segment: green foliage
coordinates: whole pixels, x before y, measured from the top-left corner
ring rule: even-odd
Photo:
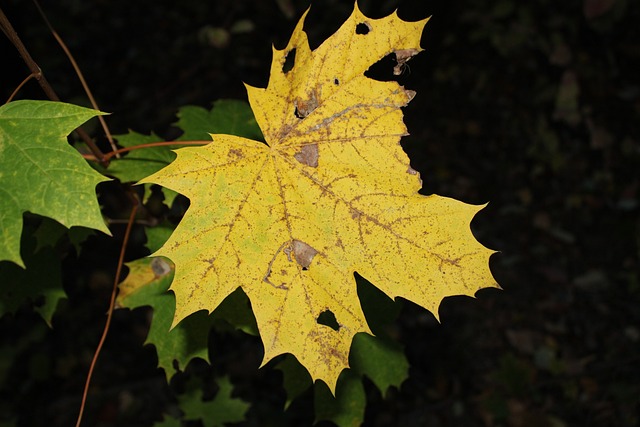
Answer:
[[[151,306],[153,310],[153,316],[146,342],[154,345],[157,351],[159,367],[165,371],[168,380],[178,370],[184,368],[192,358],[201,358],[208,361],[208,335],[212,320],[205,312],[198,312],[170,330],[175,310],[175,297],[167,291],[174,274],[173,264],[169,261],[160,257],[140,259],[127,264],[130,271],[128,277],[120,286],[120,292],[118,302],[120,306],[132,309],[138,307]]]
[[[87,227],[107,231],[102,222],[96,223],[95,185],[106,179],[87,167],[64,139],[64,134],[96,113],[90,110],[58,103],[18,102],[0,111],[4,120],[3,149],[10,157],[1,160],[15,159],[22,169],[35,168],[44,171],[49,183],[27,171],[19,179],[30,179],[46,191],[59,193],[46,197],[59,205],[66,201],[92,221],[43,208],[37,197],[24,197],[20,180],[3,175],[7,197],[23,200],[30,210],[45,215],[22,233],[21,257],[6,251],[7,261],[0,262],[0,275],[4,280],[0,293],[0,315],[12,313],[29,304],[50,324],[59,301],[66,297],[60,279],[60,263],[57,249],[63,238],[80,252],[82,242],[93,232]],[[239,287],[212,313],[198,312],[174,326],[175,297],[168,291],[176,267],[165,258],[139,258],[126,264],[129,274],[120,286],[116,307],[133,309],[150,306],[152,313],[146,343],[153,345],[157,353],[159,367],[165,371],[167,382],[197,357],[209,362],[209,336],[212,328],[221,331],[236,329],[250,335],[259,335],[248,298]],[[314,389],[317,420],[331,420],[340,426],[357,425],[363,420],[365,399],[362,377],[367,375],[383,393],[391,386],[398,386],[406,378],[407,366],[401,347],[385,337],[385,329],[397,316],[399,306],[371,286],[358,279],[360,297],[372,328],[380,337],[358,334],[353,344],[351,360],[354,370],[345,372],[341,377],[335,398],[323,382],[316,383]],[[248,105],[244,101],[217,101],[211,110],[188,106],[181,109],[175,125],[184,132],[179,140],[198,140],[210,138],[207,132],[232,132],[252,138],[262,138]],[[219,390],[213,400],[203,400],[201,390],[192,390],[177,397],[184,416],[182,420],[168,416],[156,426],[174,426],[190,420],[200,419],[206,427],[241,421],[249,404],[232,397],[232,383],[224,376],[218,381]],[[134,183],[171,162],[176,157],[172,150],[180,146],[164,146],[135,150],[113,159],[109,167],[97,169],[121,181]],[[288,354],[275,367],[283,372],[283,386],[287,395],[285,409],[313,385],[307,370]],[[149,251],[156,251],[170,236],[176,226],[165,221],[157,225],[145,227]],[[161,141],[157,134],[144,135],[132,131],[116,138],[123,148]],[[71,198],[75,187],[83,188],[80,199],[86,203],[81,207]],[[3,232],[7,247],[16,246],[11,241],[14,233]],[[166,201],[169,206],[176,193],[163,189]],[[17,219],[9,215],[11,207],[8,212],[3,211],[5,221]],[[60,223],[85,226],[68,229]],[[40,126],[26,130],[33,121]],[[152,188],[146,187],[146,201]],[[22,260],[25,269],[15,265]],[[86,202],[90,191],[93,200]],[[36,132],[35,138],[28,132]]]
[[[254,139],[263,140],[262,134],[251,109],[246,102],[238,100],[218,100],[213,103],[213,107],[209,110],[195,106],[184,106],[176,113],[179,119],[174,125],[184,132],[177,140],[211,140],[210,134],[229,134]]]
[[[363,385],[360,379],[352,371],[344,371],[339,378],[336,389],[335,398],[332,394],[328,387],[322,382],[316,382],[315,389],[315,401],[316,421],[326,420],[330,420],[340,427],[350,427],[359,426],[362,422],[364,418],[364,412],[366,404],[366,398]]]
[[[52,194],[46,196],[47,204],[67,202],[87,218],[59,209],[48,210],[43,207],[42,198],[23,196],[22,185],[18,178],[8,178],[6,171],[2,176],[6,197],[20,200],[30,211],[50,216],[39,218],[22,233],[21,254],[19,258],[9,250],[5,256],[9,261],[0,262],[0,276],[4,278],[0,294],[0,315],[11,313],[26,305],[32,305],[49,324],[60,300],[66,297],[62,287],[58,248],[63,238],[80,252],[82,242],[93,232],[87,227],[107,231],[96,219],[95,185],[106,179],[90,169],[64,139],[64,135],[83,121],[95,115],[94,111],[58,103],[18,102],[0,110],[4,132],[2,138],[5,165],[19,165],[21,180],[29,180]],[[250,335],[258,335],[258,329],[247,297],[239,287],[211,314],[199,311],[173,327],[176,297],[167,292],[176,268],[166,258],[139,258],[126,264],[129,271],[126,280],[121,283],[116,307],[133,309],[150,306],[152,313],[146,343],[153,345],[157,353],[159,367],[165,371],[167,382],[197,357],[209,362],[209,336],[212,328],[221,331],[236,329]],[[342,374],[335,398],[323,382],[316,383],[314,389],[317,420],[331,420],[340,426],[357,425],[363,420],[365,399],[362,377],[367,375],[383,393],[391,386],[399,386],[407,376],[407,365],[401,347],[387,339],[385,329],[397,316],[399,306],[371,286],[358,279],[360,297],[372,328],[380,337],[358,334],[353,344],[351,359],[353,370]],[[252,138],[262,138],[247,103],[236,101],[217,101],[211,110],[194,107],[183,107],[178,114],[179,119],[175,125],[183,131],[181,140],[209,139],[208,132],[232,132]],[[232,386],[227,377],[218,380],[220,389],[213,400],[202,400],[202,391],[192,390],[178,397],[184,421],[168,416],[156,426],[177,425],[189,420],[201,419],[206,427],[241,421],[249,404],[232,397]],[[112,162],[107,169],[97,169],[121,181],[133,183],[171,162],[176,155],[170,150],[180,147],[167,145],[130,151]],[[287,355],[274,366],[283,372],[283,386],[287,395],[285,409],[313,385],[309,374],[294,357]],[[168,238],[176,226],[166,221],[146,228],[147,248],[155,252]],[[161,141],[157,134],[143,135],[132,131],[116,138],[123,148]],[[8,247],[13,247],[14,233],[5,232],[16,226],[8,223],[3,235]],[[4,221],[17,222],[9,204],[3,211]],[[82,189],[78,200],[71,198],[75,187]],[[169,198],[168,206],[176,193],[165,192],[165,201]],[[60,223],[83,226],[68,229]],[[42,176],[30,172],[36,165]],[[25,269],[15,264],[21,262]]]
[[[243,420],[245,414],[249,408],[249,404],[237,398],[232,397],[233,386],[228,377],[222,377],[217,380],[218,391],[212,400],[204,400],[200,389],[191,389],[187,393],[178,396],[178,400],[183,411],[185,420],[201,420],[204,427],[223,427],[225,423],[239,422]]]
[[[178,401],[181,409],[184,415],[180,418],[175,418],[171,416],[165,416],[163,420],[154,424],[154,427],[179,427],[193,421],[201,421],[203,427],[222,427],[229,423],[235,423],[243,421],[246,413],[250,405],[242,400],[232,396],[233,390],[233,386],[228,377],[222,377],[217,379],[217,383],[218,390],[213,399],[204,399],[202,389],[196,386],[192,383],[188,385],[188,390],[184,393],[178,395]]]
[[[0,261],[0,278],[2,278],[2,285],[0,289],[0,316],[10,313],[14,313],[20,308],[26,305],[31,305],[41,315],[48,325],[51,325],[51,321],[59,302],[66,297],[62,285],[60,259],[52,246],[36,247],[36,239],[32,228],[25,227],[21,241],[21,256],[24,261],[25,270],[14,263],[6,261]]]
[[[354,372],[369,377],[380,391],[384,394],[392,386],[399,387],[408,376],[409,365],[404,354],[402,346],[391,340],[360,333],[355,336],[350,353],[350,365]]]
[[[0,224],[2,228],[0,252],[0,277],[4,278],[0,292],[0,317],[30,305],[51,325],[59,300],[66,298],[61,279],[61,242],[73,245],[79,255],[82,243],[93,229],[109,233],[102,219],[95,191],[96,184],[114,178],[131,187],[173,162],[182,142],[211,141],[211,134],[227,134],[259,141],[265,139],[247,102],[232,100],[218,100],[209,110],[195,106],[183,106],[177,113],[178,120],[173,124],[182,134],[171,144],[152,145],[164,139],[155,133],[146,135],[133,131],[115,137],[118,146],[131,150],[111,159],[110,164],[88,166],[67,140],[68,135],[82,123],[102,113],[68,104],[36,101],[16,101],[0,107]],[[238,330],[250,336],[261,336],[253,310],[260,301],[250,301],[242,287],[245,283],[231,283],[235,288],[213,312],[199,311],[176,323],[176,297],[169,290],[176,273],[176,266],[164,257],[145,257],[126,263],[128,274],[119,285],[116,307],[133,310],[146,307],[150,314],[145,343],[153,346],[167,382],[178,390],[194,360],[201,359],[214,366],[216,361],[210,359],[212,334]],[[282,372],[282,388],[285,393],[284,409],[288,410],[296,399],[313,394],[315,421],[329,420],[340,427],[361,425],[366,405],[365,376],[385,395],[390,387],[399,387],[408,376],[408,364],[401,346],[391,339],[388,332],[401,307],[363,279],[357,278],[357,291],[368,326],[375,336],[353,330],[350,352],[344,353],[343,364],[348,359],[350,368],[342,372],[330,389],[322,379],[314,382],[306,368],[289,352],[270,365]],[[235,396],[233,383],[227,375],[217,375],[212,399],[203,380],[188,381],[185,391],[176,395],[182,417],[166,416],[154,426],[173,427],[199,421],[206,427],[221,426],[242,421],[251,405]],[[159,214],[160,221],[143,223],[147,249],[153,253],[169,239],[175,228],[166,211]],[[7,352],[7,357],[0,358],[0,374],[4,378],[16,362],[14,352]],[[142,202],[149,210],[152,195],[158,188],[145,183]],[[165,209],[173,206],[177,192],[162,187]],[[23,225],[24,212],[40,215],[34,225]],[[403,91],[401,107],[413,96]],[[419,34],[415,35],[412,43],[418,45]],[[333,89],[335,77],[328,84]],[[352,280],[352,270],[345,273]],[[357,305],[355,294],[350,299]],[[387,22],[389,32],[394,26]]]
[[[20,255],[20,237],[23,222],[22,215],[27,211],[52,218],[67,227],[83,226],[109,233],[102,219],[96,198],[95,187],[98,183],[108,180],[93,170],[84,162],[78,152],[68,145],[65,137],[78,126],[101,113],[74,105],[43,101],[17,101],[0,106],[0,201],[2,208],[0,215],[0,260],[8,260],[25,267]]]
[[[185,106],[180,108],[177,114],[179,119],[174,125],[183,132],[177,141],[210,141],[212,133],[229,133],[250,138],[262,138],[262,135],[251,110],[246,102],[235,100],[218,100],[213,103],[213,108],[209,110],[195,106]],[[173,150],[178,149],[182,145],[163,145],[132,151],[120,157],[114,158],[107,169],[101,171],[122,181],[134,183],[156,172],[171,163],[176,156]],[[153,133],[146,135],[131,131],[129,133],[115,136],[118,144],[124,148],[129,148],[159,142],[163,139]],[[177,193],[163,186],[164,203],[168,206],[172,205]],[[152,184],[145,184],[145,202],[151,194]]]
[[[282,359],[275,367],[275,368],[283,372],[283,386],[287,394],[287,399],[285,403],[285,410],[291,403],[291,402],[303,393],[313,385],[313,382],[311,377],[307,370],[290,354],[285,354]]]

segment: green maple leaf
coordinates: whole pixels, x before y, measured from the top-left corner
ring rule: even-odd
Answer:
[[[176,372],[175,365],[179,369],[183,369],[192,358],[201,358],[208,361],[208,350],[207,346],[209,331],[213,320],[203,312],[198,313],[186,320],[184,324],[169,331],[175,308],[175,299],[173,295],[166,292],[173,278],[174,268],[172,264],[158,257],[141,259],[125,264],[130,269],[127,277],[119,286],[120,291],[116,302],[118,306],[132,309],[138,307],[149,306],[153,307],[153,316],[146,342],[154,345],[157,351],[159,367],[163,369],[168,379]]]
[[[333,422],[339,427],[348,427],[359,426],[363,423],[366,403],[366,394],[361,380],[352,371],[345,371],[340,376],[335,391],[330,389],[325,385],[321,383],[315,383],[314,404],[316,417],[316,421],[329,420]]]
[[[246,413],[250,405],[239,398],[232,397],[233,386],[228,377],[222,377],[217,380],[219,389],[213,400],[207,401],[202,400],[202,391],[197,388],[177,397],[181,408],[185,413],[184,420],[201,420],[204,427],[222,427],[227,423],[235,423],[243,421]]]
[[[177,141],[189,140],[193,141],[210,140],[210,133],[229,133],[250,138],[263,138],[249,105],[245,101],[233,100],[217,100],[210,110],[195,106],[184,106],[180,108],[177,114],[179,120],[173,125],[184,132]],[[177,157],[172,150],[181,146],[164,145],[135,150],[127,153],[120,158],[113,159],[109,167],[105,172],[123,182],[136,182],[150,175],[171,163]],[[162,138],[153,133],[146,135],[131,131],[128,133],[115,136],[120,146],[127,148],[162,141]],[[163,187],[163,192],[166,206],[171,206],[177,193]],[[145,201],[151,193],[150,187],[147,183],[145,190]]]
[[[167,291],[174,276],[174,265],[165,259],[149,257],[126,263],[129,272],[125,280],[119,284],[119,293],[116,301],[118,306],[133,309],[138,307],[149,306],[153,308],[153,314],[146,343],[154,345],[157,351],[159,367],[163,369],[168,379],[178,370],[182,369],[194,358],[201,358],[209,363],[208,348],[209,331],[213,325],[223,320],[236,328],[253,335],[257,334],[255,323],[245,297],[239,290],[229,295],[213,314],[209,315],[203,311],[195,313],[169,331],[175,312],[175,297]]]
[[[181,107],[177,115],[179,120],[174,125],[184,132],[177,140],[210,140],[210,133],[226,133],[253,139],[262,139],[262,135],[252,111],[246,101],[221,99],[214,102],[213,107],[209,110],[196,106],[187,106]]]
[[[102,113],[73,105],[56,102],[24,100],[9,103],[0,107],[0,260],[8,260],[25,267],[20,255],[20,239],[23,223],[22,214],[27,211],[54,219],[66,227],[82,226],[110,233],[101,216],[95,191],[96,184],[109,180],[93,170],[67,142],[66,136],[84,122]]]
[[[117,178],[122,182],[135,182],[159,170],[169,164],[175,159],[175,155],[171,149],[180,147],[178,146],[160,146],[156,147],[149,147],[144,149],[134,150],[124,155],[119,159],[115,157],[110,164],[107,173]],[[128,148],[162,141],[162,138],[153,133],[146,135],[131,131],[129,133],[114,136],[122,147]]]
[[[21,239],[21,252],[25,265],[24,269],[9,261],[0,261],[0,277],[2,281],[0,288],[0,317],[8,313],[15,313],[17,309],[23,306],[27,303],[31,303],[36,311],[40,314],[50,327],[52,319],[59,302],[66,297],[62,283],[62,275],[59,257],[52,247],[37,248],[36,240],[33,231],[26,227]]]

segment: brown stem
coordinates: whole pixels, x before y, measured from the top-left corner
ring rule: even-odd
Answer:
[[[83,392],[80,409],[76,424],[76,427],[80,427],[86,403],[89,388],[91,380],[97,360],[105,341],[111,322],[114,310],[117,293],[117,287],[124,262],[124,258],[131,230],[135,220],[135,216],[139,206],[139,201],[134,193],[130,193],[133,200],[133,204],[130,216],[127,225],[122,244],[113,286],[108,310],[106,323],[100,340],[95,352],[91,363],[89,369]]]
[[[0,8],[0,26],[5,34],[16,48],[30,70],[33,74],[48,97],[54,101],[60,101],[57,95],[46,79],[41,70],[37,64],[30,55],[26,48],[10,23],[4,12]]]
[[[24,85],[31,79],[35,77],[36,76],[32,73],[31,73],[20,83],[12,93],[8,99],[5,103],[6,104],[12,101],[12,100],[17,94]]]
[[[53,101],[60,101],[60,99],[46,79],[40,68],[30,55],[26,48],[1,8],[0,9],[0,27],[4,33],[16,48],[30,70],[33,74],[48,98]],[[78,133],[89,147],[97,159],[101,162],[103,162],[104,155],[101,151],[89,137],[85,132],[78,129]]]
[[[54,37],[65,53],[76,73],[90,101],[92,106],[95,110],[100,111],[97,103],[87,83],[81,70],[67,46],[59,35],[55,30],[46,16],[39,3],[37,0],[33,0],[34,3],[45,23]],[[112,136],[103,116],[99,115],[98,118],[113,151],[116,151],[117,149]]]
[[[201,141],[196,140],[192,141],[167,141],[148,143],[138,145],[131,147],[122,148],[112,152],[106,153],[104,156],[104,160],[108,161],[112,157],[116,155],[135,150],[140,149],[157,147],[161,146],[180,145],[193,146],[206,145],[213,141]],[[85,154],[83,157],[88,160],[96,160],[94,156]]]

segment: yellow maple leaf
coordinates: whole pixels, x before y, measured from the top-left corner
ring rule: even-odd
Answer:
[[[393,51],[400,66],[420,51],[420,37],[427,20],[406,23],[395,14],[378,20],[365,17],[355,5],[353,14],[335,34],[311,52],[301,18],[286,49],[274,50],[269,85],[264,89],[247,86],[249,100],[267,144],[229,135],[212,135],[213,143],[203,147],[179,149],[175,162],[143,181],[156,183],[181,193],[191,200],[190,208],[167,243],[155,254],[170,258],[177,268],[171,288],[177,297],[174,324],[197,310],[212,310],[240,285],[251,301],[265,350],[263,365],[279,354],[292,353],[309,371],[313,378],[324,380],[333,391],[341,371],[348,366],[348,352],[355,333],[370,332],[356,292],[355,271],[393,298],[404,297],[435,313],[444,296],[474,294],[479,288],[496,286],[487,263],[492,252],[476,241],[468,225],[480,208],[448,198],[417,194],[422,184],[398,141],[406,132],[400,108],[406,106],[415,94],[393,81],[383,82],[364,77],[366,69]],[[318,323],[319,315],[328,311],[335,315],[339,330]],[[289,54],[294,67],[284,67]]]

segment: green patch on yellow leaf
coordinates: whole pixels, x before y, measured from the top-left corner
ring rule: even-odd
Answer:
[[[170,288],[176,295],[175,325],[189,315],[202,309],[212,311],[239,286],[250,299],[265,350],[263,364],[283,353],[292,353],[316,380],[323,380],[334,393],[339,374],[349,366],[349,350],[356,332],[371,333],[359,302],[354,272],[358,273],[391,298],[402,297],[413,301],[435,314],[442,299],[451,295],[473,295],[480,288],[496,286],[487,263],[492,252],[476,241],[468,225],[481,208],[443,197],[419,195],[421,181],[398,142],[407,133],[401,110],[415,94],[393,81],[381,82],[363,76],[369,67],[388,54],[395,53],[399,65],[421,51],[419,41],[426,21],[404,22],[396,14],[380,19],[368,19],[357,8],[341,28],[314,51],[310,50],[301,19],[285,49],[275,51],[268,88],[247,87],[250,103],[267,144],[230,135],[212,135],[213,143],[203,147],[179,149],[175,162],[141,182],[156,183],[188,196],[192,205],[165,245],[156,253],[175,262],[175,278]],[[381,377],[379,386],[386,387],[392,383]],[[290,54],[294,66],[283,67]]]

